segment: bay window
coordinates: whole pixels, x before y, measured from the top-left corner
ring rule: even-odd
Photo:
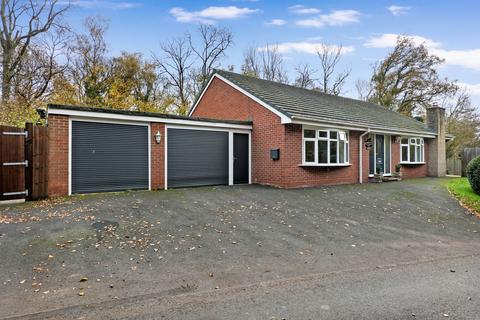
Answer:
[[[332,129],[316,129],[304,128],[303,133],[303,163],[313,165],[345,165],[349,164],[349,140],[348,131],[344,131]]]
[[[424,163],[424,139],[416,137],[401,137],[401,163]]]

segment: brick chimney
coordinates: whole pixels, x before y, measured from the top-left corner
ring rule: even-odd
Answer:
[[[427,120],[427,126],[437,134],[436,138],[432,139],[429,139],[428,148],[428,175],[435,177],[446,176],[446,136],[445,113],[445,109],[435,105],[434,106],[427,108],[426,116]]]

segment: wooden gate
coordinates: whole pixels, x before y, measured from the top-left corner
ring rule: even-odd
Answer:
[[[26,123],[26,129],[6,126],[0,126],[0,200],[9,200],[20,199],[35,200],[47,197],[47,184],[48,172],[47,168],[48,154],[48,127],[36,126],[31,123]]]
[[[25,168],[29,165],[25,158],[25,143],[27,132],[20,128],[5,126],[0,126],[0,200],[22,199],[28,196],[28,191],[25,185]]]
[[[48,128],[44,126],[36,126],[31,123],[26,123],[26,130],[28,133],[25,143],[25,158],[28,162],[28,167],[26,167],[25,178],[25,185],[28,191],[27,200],[36,200],[48,197],[47,185],[48,181],[48,172],[47,168],[48,160]]]

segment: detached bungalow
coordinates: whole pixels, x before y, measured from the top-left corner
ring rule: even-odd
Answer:
[[[444,109],[437,107],[427,109],[427,124],[388,110],[381,106],[357,100],[330,95],[224,71],[215,71],[186,117],[151,113],[57,105],[48,105],[49,144],[49,195],[56,195],[137,189],[153,189],[207,185],[256,183],[288,188],[329,184],[364,183],[375,173],[390,175],[397,164],[401,164],[403,177],[441,176],[445,174],[445,140]]]
[[[446,171],[444,108],[436,107],[427,109],[427,124],[389,110],[379,105],[357,100],[322,93],[224,71],[216,71],[189,112],[189,116],[219,119],[232,119],[252,122],[252,182],[283,187],[297,187],[347,183],[363,183],[376,172],[387,176],[391,174],[397,164],[401,164],[401,171],[404,177],[444,176]]]

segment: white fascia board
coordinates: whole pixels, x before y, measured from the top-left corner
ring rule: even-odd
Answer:
[[[294,124],[300,124],[304,126],[317,127],[336,129],[343,129],[347,130],[364,131],[368,129],[365,127],[351,126],[333,123],[334,122],[316,121],[308,121],[293,119],[292,122]]]
[[[388,128],[384,128],[368,126],[361,126],[351,125],[347,122],[323,121],[317,121],[310,119],[306,119],[302,118],[292,117],[292,123],[305,125],[316,126],[331,128],[348,129],[346,130],[364,131],[369,130],[373,133],[379,133],[395,135],[403,135],[424,137],[431,138],[435,138],[437,134],[428,134],[424,132],[413,131],[409,131],[389,130]]]
[[[168,129],[177,129],[194,130],[215,131],[225,132],[244,133],[246,134],[251,132],[251,129],[241,129],[229,127],[230,128],[221,128],[217,127],[201,126],[203,127],[188,125],[174,125],[169,124],[165,126]]]
[[[372,134],[373,133],[388,134],[393,135],[418,137],[427,138],[434,138],[437,136],[434,134],[427,134],[423,132],[411,131],[401,131],[383,130],[371,129]]]
[[[202,121],[196,120],[163,118],[159,117],[141,116],[109,113],[85,111],[62,109],[49,109],[48,113],[54,115],[62,115],[81,118],[88,118],[93,120],[96,119],[102,120],[103,119],[132,122],[142,122],[146,123],[155,122],[169,124],[186,125],[190,126],[207,127],[220,128],[243,129],[251,130],[253,125],[242,124],[238,124],[219,122]]]
[[[217,74],[215,74],[212,78],[216,77],[232,87],[237,90],[267,109],[271,112],[278,116],[281,120],[281,123],[284,124],[291,123],[292,119],[279,111],[268,104],[259,99],[242,88],[225,78]],[[197,105],[200,100],[200,98],[197,102]],[[208,86],[204,89],[206,90]],[[192,113],[194,109],[193,107],[192,111]]]

